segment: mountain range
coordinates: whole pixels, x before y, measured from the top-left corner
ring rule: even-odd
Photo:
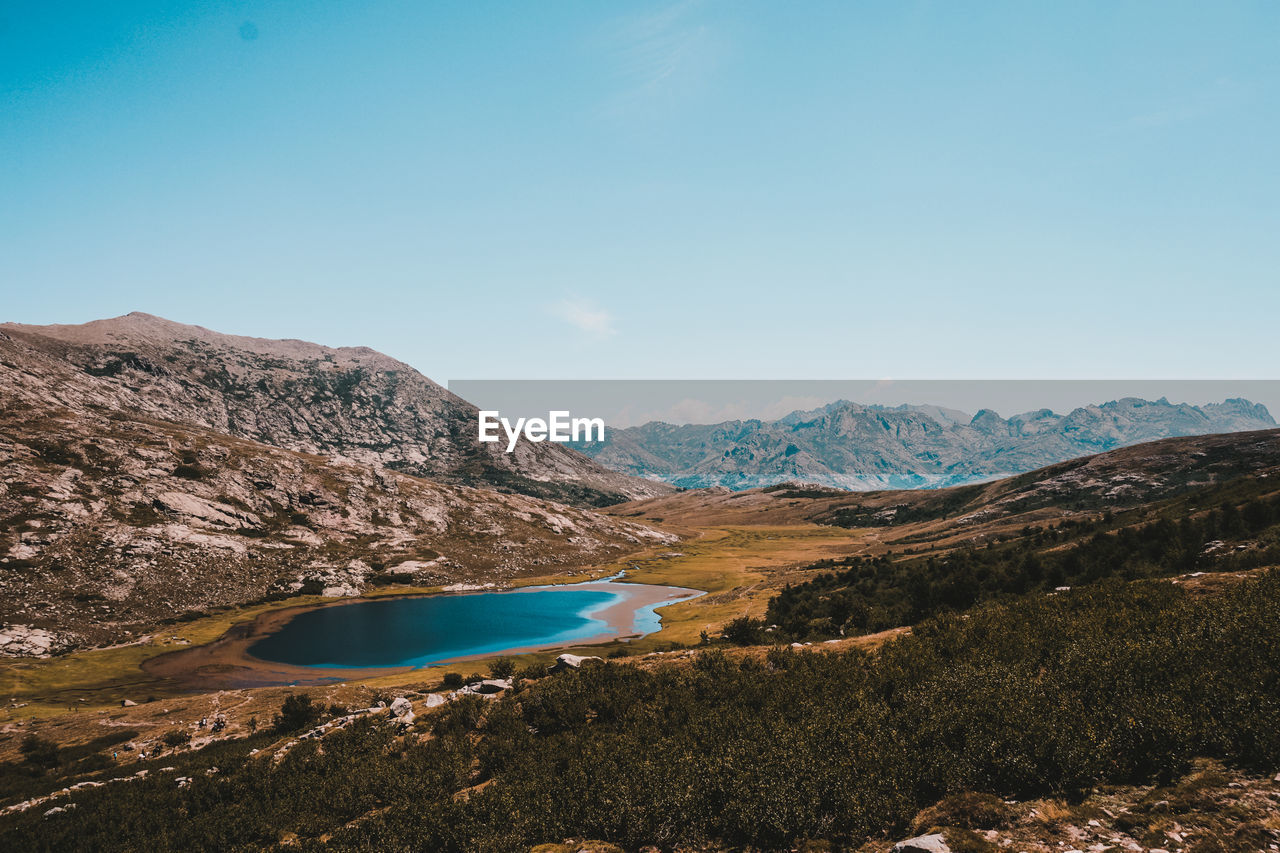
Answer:
[[[579,444],[581,450],[615,471],[687,488],[718,486],[746,489],[792,481],[849,490],[941,488],[1011,476],[1070,459],[1164,438],[1269,429],[1277,424],[1264,406],[1238,398],[1204,406],[1126,398],[1078,408],[1063,416],[1044,408],[1005,419],[987,408],[972,416],[936,406],[878,406],[839,401],[811,411],[797,411],[775,421],[739,420],[707,425],[652,422],[641,426],[607,430],[605,442]]]

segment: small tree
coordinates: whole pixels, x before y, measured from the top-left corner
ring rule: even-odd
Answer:
[[[309,694],[290,694],[285,698],[280,711],[273,719],[273,724],[276,731],[282,733],[293,732],[304,728],[315,722],[321,714],[322,710],[320,706],[313,703]]]
[[[532,680],[536,680],[545,677],[548,673],[546,664],[531,663],[518,670],[516,675],[519,679]]]
[[[20,746],[20,751],[26,762],[35,767],[47,770],[57,766],[59,762],[59,749],[58,744],[34,734],[28,734],[23,740]]]
[[[443,686],[455,689],[461,687],[463,684],[463,678],[461,674],[457,672],[446,672],[443,677]]]
[[[724,626],[723,633],[724,638],[730,642],[741,646],[757,644],[762,640],[764,624],[762,620],[743,616],[729,622]]]
[[[490,672],[494,678],[501,679],[505,679],[511,677],[515,672],[517,668],[516,660],[512,657],[507,656],[495,659],[489,666]]]

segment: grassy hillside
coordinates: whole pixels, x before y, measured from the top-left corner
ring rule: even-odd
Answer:
[[[1242,499],[1242,491],[1259,489],[1257,483],[1237,483],[1201,492],[1193,499],[1080,521],[1072,520],[1023,530],[1016,538],[990,540],[982,547],[964,547],[936,555],[891,558],[885,555],[821,561],[810,566],[823,572],[805,583],[788,587],[771,601],[764,623],[780,626],[779,639],[819,639],[912,624],[934,613],[963,610],[983,601],[1113,578],[1130,579],[1205,572],[1246,570],[1280,563],[1280,496],[1271,495]],[[738,631],[753,627],[739,624]]]
[[[358,723],[318,741],[302,741],[277,763],[267,747],[280,736],[267,733],[166,760],[176,770],[72,793],[76,808],[46,819],[38,809],[0,818],[0,847],[25,850],[256,849],[288,842],[304,849],[378,850],[519,850],[537,842],[587,836],[634,846],[711,843],[776,848],[808,837],[852,846],[869,837],[904,831],[918,812],[949,793],[984,792],[1017,799],[1049,793],[1076,796],[1101,783],[1171,780],[1198,755],[1271,771],[1280,761],[1280,575],[1274,573],[1201,597],[1164,582],[1107,583],[1057,596],[1035,596],[928,621],[875,654],[772,651],[764,661],[705,651],[686,664],[653,667],[608,663],[529,682],[507,699],[456,702],[426,716],[404,737],[375,722]]]

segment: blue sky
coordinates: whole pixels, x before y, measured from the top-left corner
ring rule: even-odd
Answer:
[[[736,378],[1275,377],[1280,274],[1280,3],[679,2],[674,4],[425,2],[9,3],[0,12],[0,320],[73,323],[140,310],[229,332],[380,348],[436,378],[710,377]]]

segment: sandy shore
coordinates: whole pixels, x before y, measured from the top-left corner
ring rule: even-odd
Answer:
[[[199,690],[288,685],[306,686],[372,678],[411,672],[415,667],[367,667],[342,669],[297,666],[261,660],[249,654],[248,649],[265,636],[276,632],[300,613],[322,607],[351,606],[362,602],[390,600],[386,595],[375,598],[345,599],[325,604],[284,608],[267,612],[248,622],[235,625],[216,641],[205,645],[171,652],[145,661],[141,667],[150,674],[171,681],[185,689]],[[609,629],[596,635],[564,642],[509,648],[501,654],[521,654],[606,643],[641,636],[636,630],[637,614],[646,609],[685,600],[701,594],[699,590],[613,581],[595,581],[577,584],[519,588],[512,590],[439,594],[472,595],[516,595],[536,590],[567,589],[608,592],[620,598],[589,615],[606,623]],[[489,653],[457,657],[431,664],[436,666],[494,657],[497,653]],[[424,597],[410,594],[401,598]]]

